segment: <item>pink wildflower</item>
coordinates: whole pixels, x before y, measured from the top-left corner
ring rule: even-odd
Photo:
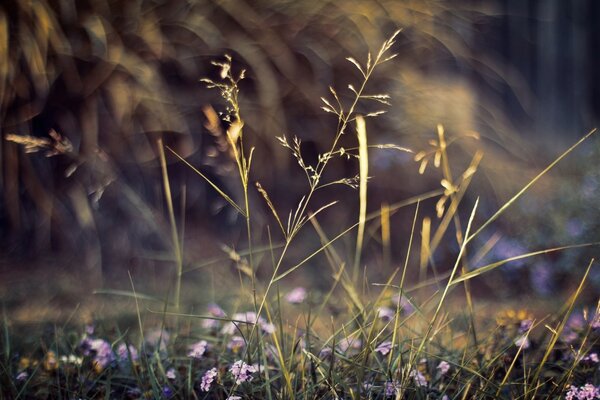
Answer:
[[[239,336],[232,336],[228,344],[227,343],[227,348],[235,352],[239,351],[241,348],[245,346],[245,341],[243,337]]]
[[[294,304],[298,304],[302,303],[306,300],[307,294],[307,292],[305,288],[301,287],[296,287],[285,296],[284,299],[289,303]]]
[[[379,307],[378,310],[378,317],[384,321],[389,321],[393,319],[395,315],[395,310],[389,307]]]
[[[528,349],[530,346],[530,342],[527,336],[524,335],[517,338],[514,343],[517,347],[519,347],[523,349]]]
[[[385,341],[377,346],[374,351],[379,353],[385,356],[386,355],[391,351],[392,347],[392,343],[389,341]]]
[[[171,380],[175,380],[176,378],[176,374],[174,369],[172,368],[171,368],[167,370],[166,375],[167,379]]]
[[[125,343],[121,343],[118,347],[117,349],[117,353],[119,360],[119,361],[123,362],[128,361],[136,361],[139,359],[137,351],[133,345],[126,345]]]
[[[201,380],[201,390],[205,392],[208,392],[215,378],[218,375],[217,368],[213,368],[207,371],[206,371]]]
[[[342,339],[341,339],[338,345],[340,352],[345,353],[350,350],[358,350],[360,349],[362,345],[362,341],[359,339],[347,337]]]
[[[249,382],[254,378],[250,375],[256,372],[256,367],[247,364],[241,360],[237,360],[230,368],[229,372],[230,371],[235,380],[236,385],[239,385],[244,382]]]
[[[437,369],[439,369],[441,374],[443,375],[447,374],[451,367],[449,363],[445,361],[441,361],[437,367]]]
[[[416,384],[423,387],[428,385],[427,379],[426,378],[420,371],[416,370],[412,370],[409,376],[413,378],[415,383]]]
[[[596,387],[592,384],[588,383],[578,388],[572,384],[566,394],[565,399],[568,400],[591,400],[600,399],[600,387]]]
[[[17,374],[16,379],[18,381],[22,381],[26,380],[29,376],[28,372],[26,371],[22,371]]]
[[[392,382],[386,382],[385,385],[385,396],[387,397],[391,397],[396,395],[397,390],[399,387],[399,383],[395,381],[390,381]]]
[[[207,307],[208,314],[212,316],[222,318],[226,316],[225,312],[221,307],[214,303],[210,303]],[[202,326],[206,329],[217,329],[219,325],[219,320],[211,319],[204,319],[202,322]]]
[[[205,340],[200,340],[202,341],[197,342],[190,346],[190,350],[187,355],[192,358],[197,359],[201,359],[207,348],[208,344]]]

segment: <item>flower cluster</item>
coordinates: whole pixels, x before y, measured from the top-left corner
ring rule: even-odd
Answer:
[[[570,388],[566,394],[565,399],[568,400],[591,400],[600,399],[600,388],[588,383],[578,388],[578,387],[571,385]]]
[[[298,304],[302,303],[306,300],[307,296],[307,292],[305,288],[301,287],[296,287],[285,296],[284,299],[289,303],[294,304]]]
[[[190,349],[187,355],[192,358],[197,359],[201,359],[204,354],[205,353],[208,346],[208,345],[207,341],[203,340],[200,341],[195,343],[191,345],[189,349]]]
[[[234,334],[237,330],[236,325],[241,324],[258,325],[263,332],[267,334],[271,334],[275,332],[275,326],[271,323],[265,320],[263,317],[259,316],[254,312],[250,312],[237,313],[233,315],[232,320],[235,321],[240,321],[238,322],[229,322],[222,328],[221,333],[226,335],[230,335]]]
[[[201,379],[201,383],[200,386],[202,391],[207,392],[209,391],[214,380],[217,376],[218,375],[217,368],[213,368],[205,372]]]
[[[115,359],[110,343],[102,339],[85,338],[80,344],[82,351],[85,356],[91,356],[95,367],[99,372],[109,366]]]
[[[229,370],[235,380],[236,385],[239,385],[244,382],[249,382],[254,378],[250,375],[254,373],[258,370],[253,366],[247,364],[241,360],[238,360],[231,366]]]

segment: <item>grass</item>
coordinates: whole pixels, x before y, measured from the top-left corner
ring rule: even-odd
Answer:
[[[581,301],[590,271],[596,266],[591,259],[575,290],[560,308],[545,316],[538,310],[495,310],[495,306],[476,304],[472,281],[514,260],[596,244],[586,243],[542,249],[484,265],[477,263],[489,249],[476,248],[477,239],[538,181],[595,132],[591,131],[544,169],[487,219],[479,215],[479,198],[471,205],[462,204],[483,155],[476,153],[464,171],[454,172],[447,148],[460,137],[448,139],[441,124],[432,150],[414,154],[422,173],[429,164],[441,170],[440,188],[367,213],[368,153],[376,148],[368,144],[367,128],[370,119],[382,114],[390,99],[386,93],[370,94],[369,81],[380,65],[394,60],[393,47],[397,32],[363,62],[348,58],[362,79],[348,88],[350,98],[331,87],[329,98],[322,98],[324,111],[336,117],[336,128],[328,151],[311,164],[303,158],[301,139],[278,137],[279,143],[289,150],[306,176],[307,192],[287,216],[275,207],[266,189],[257,183],[257,190],[274,218],[267,231],[267,243],[257,243],[250,195],[254,155],[261,151],[246,146],[238,96],[244,71],[237,72],[230,56],[215,64],[220,80],[205,80],[209,87],[219,90],[228,111],[221,117],[226,128],[216,132],[237,168],[241,197],[230,195],[171,148],[167,150],[189,166],[219,194],[245,221],[246,249],[228,252],[237,267],[239,283],[217,297],[221,304],[210,304],[201,314],[188,305],[183,296],[186,273],[202,273],[210,264],[185,271],[183,259],[183,226],[178,226],[163,143],[157,143],[170,228],[173,266],[172,280],[159,295],[140,294],[130,274],[130,291],[104,289],[101,294],[123,298],[136,304],[130,320],[89,321],[87,327],[69,322],[53,325],[41,332],[25,336],[14,328],[9,311],[4,310],[0,375],[2,399],[50,398],[347,399],[473,399],[600,398],[595,385],[600,385],[599,362],[600,306],[587,306]],[[372,281],[373,273],[363,260],[366,233],[381,228],[381,251],[384,264],[390,264],[390,217],[401,208],[414,209],[406,255],[401,267],[390,272],[384,281]],[[337,185],[358,187],[359,214],[356,222],[323,227],[320,216],[345,203],[319,201],[320,189]],[[289,292],[302,269],[318,260],[326,291],[299,289]],[[358,177],[332,179],[326,172],[332,159],[341,157],[358,160]],[[316,236],[320,245],[296,260],[290,254],[308,233]],[[442,268],[436,252],[442,244],[455,249],[451,268]],[[424,209],[429,199],[436,198],[437,222]],[[354,251],[340,252],[338,242],[351,237]],[[356,132],[357,148],[342,146],[350,132]],[[414,284],[407,278],[415,264],[422,278]],[[378,147],[410,152],[395,143]],[[24,138],[16,138],[18,143],[33,145]],[[420,240],[419,253],[411,251]],[[374,111],[359,113],[374,105]],[[466,225],[462,216],[468,210]]]

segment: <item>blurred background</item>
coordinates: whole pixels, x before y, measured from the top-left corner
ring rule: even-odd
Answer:
[[[362,61],[398,28],[402,29],[392,50],[399,56],[376,71],[367,92],[390,94],[392,104],[382,116],[367,121],[370,144],[392,144],[425,151],[442,123],[449,138],[461,138],[449,149],[456,176],[463,171],[479,148],[485,155],[461,211],[468,214],[476,196],[482,196],[479,224],[566,148],[600,123],[600,3],[595,0],[348,1],[138,0],[14,0],[0,4],[0,262],[2,298],[16,298],[33,285],[52,296],[72,288],[129,287],[127,271],[150,278],[149,289],[160,289],[172,271],[170,234],[156,145],[158,137],[238,200],[242,196],[233,165],[206,124],[212,114],[226,108],[217,91],[207,89],[201,78],[218,79],[219,69],[210,62],[231,55],[234,71],[247,70],[240,87],[246,146],[257,146],[252,180],[261,182],[282,216],[293,210],[308,188],[301,168],[274,137],[284,135],[302,138],[302,154],[309,163],[328,150],[336,128],[335,118],[319,109],[330,85],[348,100],[347,84],[358,84],[360,76],[346,56]],[[496,244],[485,260],[493,261],[540,248],[598,240],[599,140],[590,139],[481,237]],[[220,260],[210,266],[213,282],[235,273],[230,249],[246,249],[244,221],[197,175],[174,157],[168,157],[168,168],[179,227],[185,226],[185,266],[201,268],[191,275],[203,282],[208,261]],[[548,296],[578,279],[594,248],[515,262],[492,277],[499,285],[477,280],[479,292],[504,295],[532,287],[537,296]],[[369,211],[440,187],[440,171],[430,166],[421,176],[412,155],[388,149],[371,151],[370,158]],[[358,192],[338,185],[321,193],[314,209],[336,198],[345,200],[322,216],[322,224],[330,236],[357,220]],[[398,265],[404,259],[414,207],[392,216],[391,264]],[[268,244],[266,225],[275,224],[259,193],[251,191],[257,243]],[[377,235],[373,230],[366,243],[364,263],[384,274]],[[359,169],[356,160],[334,160],[327,176],[332,179],[355,176]],[[319,246],[318,237],[310,232],[291,257],[301,257]],[[438,253],[441,267],[457,248],[451,231]],[[342,253],[353,254],[354,235],[339,243]],[[292,279],[310,283],[314,267]],[[12,135],[31,136],[28,143],[16,143]],[[343,146],[356,146],[354,135],[346,135]],[[424,207],[436,223],[433,200]],[[376,111],[367,104],[362,112]],[[599,286],[600,274],[592,277]]]

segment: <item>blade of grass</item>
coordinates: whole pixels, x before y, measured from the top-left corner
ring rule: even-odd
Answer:
[[[366,219],[367,201],[368,160],[368,148],[365,119],[360,115],[356,115],[356,128],[359,146],[359,218],[354,261],[353,278],[355,282],[358,278],[358,272],[360,267],[360,263],[364,237]]]
[[[173,251],[176,259],[176,270],[175,293],[174,292],[175,299],[174,301],[176,310],[179,310],[180,306],[180,301],[181,281],[183,270],[183,263],[179,237],[175,216],[167,168],[166,161],[162,139],[158,139],[158,143],[159,155],[166,201],[171,229]]]

